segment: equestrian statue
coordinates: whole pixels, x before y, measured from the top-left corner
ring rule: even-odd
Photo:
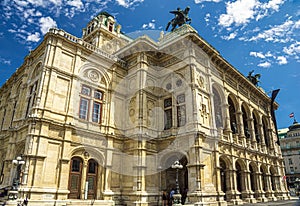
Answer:
[[[175,31],[173,30],[177,27],[175,26],[180,26],[186,23],[191,23],[191,19],[188,17],[188,13],[190,9],[190,7],[188,6],[184,9],[186,10],[182,10],[178,7],[176,11],[169,11],[176,16],[170,21],[169,21],[166,27],[166,31],[168,30],[170,25],[172,25],[172,27],[171,31]]]
[[[251,71],[250,71],[247,77],[247,79],[251,81],[255,86],[258,86],[258,84],[260,81],[259,80],[261,76],[261,74],[257,74],[253,75],[254,70],[253,70]]]

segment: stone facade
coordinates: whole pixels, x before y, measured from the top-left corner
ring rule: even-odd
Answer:
[[[286,177],[285,177],[288,184],[289,190],[294,194],[299,192],[300,188],[300,125],[295,119],[294,122],[287,130],[284,136],[285,137],[280,140],[281,151],[282,149],[282,155],[284,159],[285,167]]]
[[[93,201],[98,204],[108,204],[112,202],[117,205],[160,205],[162,191],[169,191],[176,186],[176,178],[181,191],[188,190],[186,203],[198,205],[217,205],[238,204],[285,199],[289,198],[285,183],[282,179],[284,168],[280,147],[275,143],[277,139],[274,125],[270,115],[270,99],[262,90],[254,85],[231,65],[189,25],[184,25],[169,34],[161,33],[158,43],[147,36],[142,36],[134,40],[120,33],[121,26],[115,24],[114,18],[104,11],[89,22],[81,38],[75,37],[62,30],[52,29],[47,33],[41,44],[26,57],[24,63],[0,89],[0,153],[2,173],[2,186],[11,184],[16,170],[11,161],[18,155],[22,155],[26,162],[22,169],[19,192],[21,197],[28,196],[31,205],[41,205],[41,202],[56,202],[56,206],[75,204],[86,199],[86,203]],[[177,159],[184,168],[176,170],[170,167]],[[77,203],[71,203],[75,198]]]

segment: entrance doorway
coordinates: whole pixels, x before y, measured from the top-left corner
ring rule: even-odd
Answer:
[[[71,199],[80,199],[81,188],[82,170],[83,162],[81,158],[77,157],[73,157],[71,160],[70,168],[69,183],[69,188],[70,192],[68,198]]]
[[[88,194],[87,199],[96,199],[97,190],[97,184],[98,168],[98,164],[95,160],[91,159],[88,163],[88,167],[86,180],[88,183]]]
[[[170,157],[166,160],[164,164],[165,168],[167,168],[166,170],[162,172],[161,181],[162,186],[161,188],[169,194],[172,189],[176,190],[176,170],[171,167],[174,162],[178,160],[179,160],[180,164],[183,166],[182,169],[178,169],[178,183],[180,191],[181,194],[185,193],[188,189],[188,178],[187,159],[184,155],[183,158],[181,154],[180,158],[178,158],[178,154]]]

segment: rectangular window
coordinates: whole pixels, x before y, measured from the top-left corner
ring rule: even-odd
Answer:
[[[166,130],[171,128],[172,126],[172,109],[169,109],[165,110],[165,125],[164,129]]]
[[[183,94],[179,95],[177,97],[177,104],[185,103],[185,95]]]
[[[26,118],[30,112],[30,108],[31,109],[33,105],[34,106],[37,90],[38,82],[35,82],[31,87],[30,85],[29,91],[30,91],[28,99],[26,111],[25,116]]]
[[[165,99],[164,102],[164,108],[167,108],[172,106],[172,98],[167,98],[169,99]]]
[[[171,128],[172,126],[172,98],[169,98],[164,100],[164,129],[166,130]]]
[[[183,126],[186,124],[186,113],[185,98],[185,94],[181,94],[177,96],[177,123],[178,127]]]
[[[289,165],[292,165],[293,163],[292,159],[290,158],[287,160],[289,161]]]
[[[92,121],[98,123],[100,122],[101,112],[101,104],[97,102],[94,102],[93,107]]]
[[[290,172],[293,173],[294,173],[294,168],[292,167],[290,167]]]
[[[89,100],[82,98],[80,100],[79,118],[86,120],[88,119],[88,114],[89,104]]]
[[[80,93],[80,97],[79,114],[79,118],[82,119],[96,123],[100,123],[101,121],[103,99],[104,97],[103,93],[104,94],[101,90],[95,89],[85,85],[82,85],[82,87]]]
[[[181,127],[179,126],[184,126],[186,123],[186,109],[185,105],[180,105],[182,106],[177,106],[177,116],[178,126]]]
[[[82,87],[81,94],[88,96],[90,96],[91,92],[91,88],[84,85]]]
[[[101,91],[97,90],[95,90],[94,94],[94,98],[100,100],[102,100],[103,93]]]

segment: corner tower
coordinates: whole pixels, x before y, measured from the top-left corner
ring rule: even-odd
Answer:
[[[133,40],[124,35],[121,31],[121,25],[116,23],[116,21],[114,17],[110,14],[106,12],[101,12],[93,18],[87,25],[83,30],[83,34],[82,39],[98,48],[99,48],[111,54],[128,44],[128,43]]]

